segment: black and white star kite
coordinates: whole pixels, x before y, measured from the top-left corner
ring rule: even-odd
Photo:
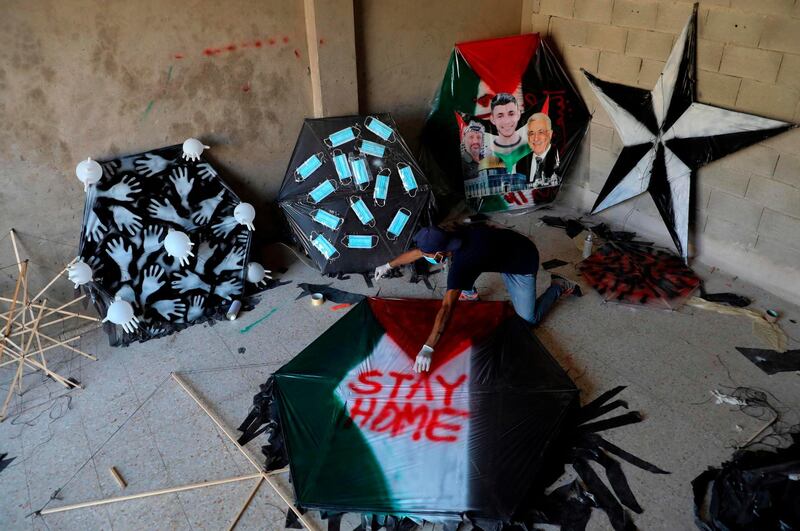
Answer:
[[[685,258],[687,254],[690,187],[692,173],[705,164],[796,126],[792,124],[695,102],[696,64],[696,25],[697,5],[672,50],[655,88],[651,91],[600,80],[588,72],[583,72],[613,123],[624,146],[593,208],[593,214],[648,191],[651,195],[679,253]]]

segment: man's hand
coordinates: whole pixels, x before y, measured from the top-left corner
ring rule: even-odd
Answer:
[[[431,366],[432,354],[434,351],[434,349],[426,344],[422,348],[418,354],[415,361],[414,367],[414,371],[418,373],[423,372],[428,372]]]
[[[382,278],[387,275],[392,268],[387,262],[386,264],[376,267],[374,274],[374,280],[378,280]]]

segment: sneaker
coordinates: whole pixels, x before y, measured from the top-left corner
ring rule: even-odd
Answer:
[[[480,299],[477,290],[473,290],[471,291],[461,291],[459,297],[459,301],[479,301]]]
[[[565,278],[558,275],[551,274],[551,285],[558,285],[562,287],[562,291],[561,296],[571,296],[582,297],[582,291],[579,285]]]

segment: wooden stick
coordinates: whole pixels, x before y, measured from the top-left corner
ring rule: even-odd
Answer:
[[[66,266],[55,276],[51,279],[49,283],[45,285],[45,287],[40,290],[31,300],[36,302],[42,294],[46,291],[64,274],[76,259],[74,259]]]
[[[245,502],[229,526],[227,531],[232,531],[236,526],[258,491],[264,480],[264,476],[259,476],[258,480],[251,491]]]
[[[77,335],[69,338],[63,341],[57,340],[45,334],[40,333],[37,335],[56,344],[48,346],[45,350],[50,348],[54,348],[54,346],[60,346],[64,348],[75,352],[94,361],[98,359],[94,356],[86,353],[80,350],[66,344],[67,341],[73,341],[81,338],[81,335]]]
[[[8,313],[7,324],[3,336],[6,338],[8,338],[11,328],[14,319],[12,319],[14,310],[16,305],[20,287],[23,275],[21,271],[17,279],[16,284],[12,301],[11,302],[11,307]],[[0,346],[0,360],[5,352],[5,341]],[[24,265],[24,268],[27,269],[27,261]]]
[[[195,483],[177,487],[166,488],[142,493],[109,498],[100,500],[85,502],[42,510],[39,514],[44,515],[107,504],[173,493],[208,487],[259,478],[261,474],[251,474],[231,478]]]
[[[120,487],[120,488],[125,489],[127,486],[127,484],[118,471],[114,466],[109,467],[109,471],[112,476],[116,481]]]
[[[75,317],[91,319],[96,319],[98,318],[82,314],[76,313],[74,312],[62,311],[62,309],[76,302],[83,300],[87,296],[84,294],[68,302],[57,308],[52,308],[48,314],[45,314],[45,318],[46,317],[54,313],[58,313],[66,315],[70,315]],[[12,299],[5,297],[0,297],[0,301],[7,302],[12,302]],[[31,302],[31,307],[38,308],[42,305],[39,303]]]
[[[251,463],[256,469],[261,471],[264,478],[273,489],[297,516],[299,520],[305,527],[311,531],[315,531],[317,528],[313,522],[309,522],[308,518],[300,512],[291,500],[289,494],[278,484],[273,480],[264,472],[262,467],[252,455],[251,452],[240,445],[220,417],[199,397],[194,392],[185,380],[177,373],[172,372],[172,377],[183,389],[203,410],[219,428]]]
[[[9,232],[14,252],[18,267],[19,267],[21,262],[15,235],[15,231],[12,227]],[[20,274],[22,272],[20,268]]]

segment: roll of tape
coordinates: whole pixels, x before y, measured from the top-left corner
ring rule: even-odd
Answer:
[[[324,300],[324,295],[321,293],[313,293],[311,296],[311,302],[313,306],[319,306],[323,304],[325,299]]]

